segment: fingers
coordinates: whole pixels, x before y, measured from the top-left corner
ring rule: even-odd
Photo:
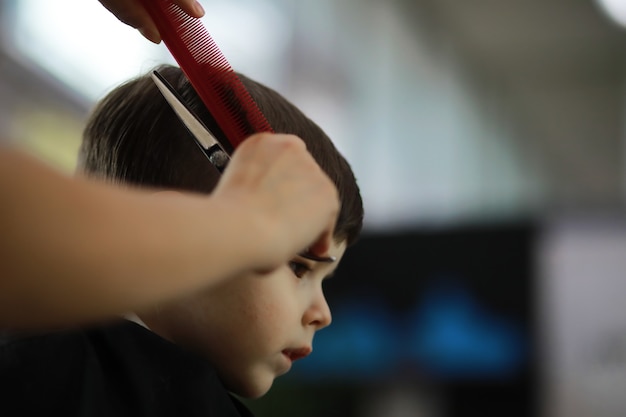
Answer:
[[[213,195],[237,200],[240,207],[244,206],[249,208],[249,216],[257,218],[259,224],[263,225],[255,235],[261,242],[258,246],[263,248],[263,258],[269,262],[262,267],[268,269],[279,266],[294,255],[306,249],[319,256],[325,256],[328,252],[333,237],[335,224],[339,209],[339,201],[337,189],[308,151],[303,141],[292,135],[270,134],[259,134],[251,137],[243,142],[236,150],[231,161]]]
[[[327,226],[317,240],[313,244],[309,246],[309,252],[315,255],[322,257],[327,257],[332,243],[335,227],[335,219],[333,219]]]
[[[149,40],[155,43],[159,43],[161,39],[159,32],[153,20],[143,6],[141,0],[99,0],[101,4],[117,17],[122,22],[139,30],[142,35]],[[173,0],[173,3],[177,5],[190,16],[198,18],[204,16],[204,11],[200,3],[195,0]],[[161,1],[159,0],[146,0],[149,1]]]

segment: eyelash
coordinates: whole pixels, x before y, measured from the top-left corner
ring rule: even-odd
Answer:
[[[311,270],[306,264],[300,262],[294,261],[289,261],[288,265],[292,272],[296,277],[301,278],[308,272]]]

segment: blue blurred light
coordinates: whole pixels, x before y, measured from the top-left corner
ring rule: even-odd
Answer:
[[[441,377],[459,378],[494,377],[511,375],[520,370],[524,363],[526,347],[520,328],[511,320],[499,317],[481,308],[469,292],[458,286],[432,288],[425,294],[422,302],[417,307],[410,322],[411,331],[410,350],[409,355],[425,372]]]
[[[318,334],[314,342],[314,355],[296,364],[290,378],[305,380],[331,379],[364,381],[389,377],[397,373],[423,375],[444,380],[498,378],[513,376],[525,366],[527,355],[526,339],[515,320],[500,317],[481,308],[470,292],[461,287],[449,286],[438,286],[428,289],[413,311],[405,315],[391,314],[392,309],[380,303],[369,300],[353,300],[342,305],[334,314],[333,324]]]

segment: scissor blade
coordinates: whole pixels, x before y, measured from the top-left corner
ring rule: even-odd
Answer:
[[[222,173],[230,159],[217,140],[206,127],[187,107],[172,86],[157,71],[153,71],[152,78],[166,100],[183,123],[194,137],[196,142],[204,152],[213,165]],[[308,250],[299,254],[299,256],[313,261],[326,263],[335,262],[336,258],[332,256],[324,257],[320,257],[311,253]]]
[[[175,91],[171,86],[158,72],[154,71],[152,74],[152,78],[164,97],[184,124],[206,150],[207,149],[214,145],[219,143],[213,135],[208,130],[182,102]]]
[[[204,152],[207,157],[216,168],[222,173],[230,158],[212,133],[206,127],[187,107],[172,86],[157,71],[153,71],[152,78],[158,88],[168,103],[195,139],[196,142]]]

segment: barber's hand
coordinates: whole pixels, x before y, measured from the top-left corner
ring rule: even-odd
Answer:
[[[121,21],[126,24],[138,29],[141,34],[149,40],[155,43],[161,42],[161,37],[153,21],[142,5],[139,0],[98,0]],[[204,11],[200,3],[194,0],[173,0],[174,3],[191,16],[198,18],[204,16]]]
[[[246,139],[236,150],[215,191],[214,196],[234,202],[236,207],[245,208],[245,214],[256,221],[254,231],[262,234],[260,241],[267,243],[258,249],[261,264],[259,270],[269,271],[283,264],[296,254],[308,248],[310,253],[325,257],[330,247],[340,206],[337,189],[307,150],[304,142],[298,137],[291,135],[261,133]]]

